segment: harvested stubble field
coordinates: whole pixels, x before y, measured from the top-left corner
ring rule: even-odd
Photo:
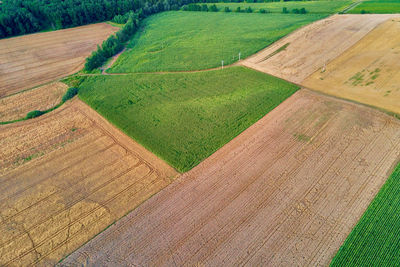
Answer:
[[[0,99],[0,122],[10,121],[19,119],[25,117],[27,113],[33,110],[46,110],[51,108],[55,106],[61,102],[62,97],[65,93],[68,88],[66,84],[59,82],[55,82],[50,84],[45,85],[26,91],[6,97]]]
[[[169,186],[65,259],[60,265],[73,266],[83,263],[95,266],[116,265],[157,266],[239,266],[243,265],[252,266],[268,265],[277,266],[312,266],[327,265],[389,175],[400,156],[400,121],[373,109],[339,100],[303,89],[296,93],[259,121],[199,165],[179,178]]]
[[[32,34],[18,37],[0,40],[0,97],[2,97],[13,94],[28,88],[32,88],[38,85],[46,83],[73,73],[79,70],[85,62],[85,58],[104,40],[111,34],[119,29],[105,23],[101,23],[50,32]]]
[[[394,17],[399,15],[335,15],[326,19],[321,20],[302,28],[287,36],[265,49],[243,61],[243,65],[277,76],[296,83],[300,83],[307,77],[337,57],[356,43],[378,25],[390,18]]]
[[[318,71],[304,81],[302,84],[312,89],[340,97],[349,99],[377,107],[400,114],[400,17],[394,19],[390,19],[378,26],[355,45],[340,56],[327,65],[325,71]]]
[[[55,111],[38,118],[0,127],[0,219],[0,266],[52,265],[82,245],[108,226],[170,183],[178,173],[173,169],[117,130],[81,101],[74,99]]]

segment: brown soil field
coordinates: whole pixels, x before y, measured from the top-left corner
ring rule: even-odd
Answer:
[[[99,44],[119,28],[103,23],[90,25],[67,29],[50,32],[32,34],[19,37],[0,40],[0,97],[2,97],[58,79],[76,72],[82,68],[86,58],[96,47]]]
[[[388,19],[400,15],[377,15],[335,15],[313,23],[300,29],[285,37],[265,49],[241,62],[245,66],[274,75],[295,83],[301,83],[304,79],[330,62],[356,43],[369,32],[381,23]]]
[[[82,264],[93,266],[206,266],[314,266],[327,265],[391,172],[400,156],[400,121],[379,111],[302,89],[199,165],[179,178],[173,183],[66,258],[60,265],[75,266]]]
[[[68,88],[66,84],[59,82],[49,84],[45,85],[26,91],[6,97],[0,99],[0,121],[9,121],[19,119],[25,117],[27,113],[33,110],[46,110],[51,108],[55,106],[61,102],[62,97],[65,93]]]
[[[112,223],[126,214],[148,198],[170,183],[177,175],[176,171],[112,126],[82,102],[75,98],[53,112],[34,119],[13,124],[0,126],[0,220],[0,266],[53,265],[92,238]]]
[[[302,83],[307,87],[340,97],[353,100],[400,114],[400,18],[390,19],[377,27],[350,49],[334,60],[326,66],[325,71],[318,70],[311,76]]]

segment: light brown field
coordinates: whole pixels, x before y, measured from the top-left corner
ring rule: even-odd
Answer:
[[[39,118],[0,127],[0,266],[52,265],[82,245],[112,223],[136,207],[142,202],[170,183],[177,174],[172,168],[113,127],[96,113],[79,100],[75,99],[56,110]]]
[[[315,22],[296,31],[256,54],[244,60],[241,64],[257,70],[271,74],[295,83],[300,83],[307,77],[337,57],[357,42],[378,25],[388,19],[394,17],[399,17],[399,15],[377,15],[335,15],[323,20]],[[283,47],[288,46],[283,51],[277,52],[279,48]]]
[[[327,65],[324,72],[318,71],[301,83],[310,88],[330,94],[381,108],[400,114],[400,18],[395,19],[390,19],[377,27],[350,49]]]
[[[65,93],[68,88],[66,84],[59,82],[56,82],[49,84],[13,95],[4,98],[0,98],[0,121],[9,121],[19,119],[25,117],[27,113],[33,110],[46,110],[51,108],[55,106],[61,102],[62,97]]]
[[[400,121],[373,109],[339,100],[303,89],[292,96],[263,118],[199,165],[179,178],[169,186],[65,259],[60,265],[77,266],[82,263],[92,266],[206,266],[316,266],[327,265],[389,175],[400,156]]]
[[[31,34],[18,37],[0,40],[0,97],[16,93],[22,90],[46,83],[71,74],[80,70],[83,66],[86,58],[96,47],[99,44],[119,28],[103,23],[90,25],[67,29],[50,32]]]

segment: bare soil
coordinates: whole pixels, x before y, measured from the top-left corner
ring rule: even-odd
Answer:
[[[400,18],[390,19],[377,27],[362,39],[358,43],[327,65],[324,71],[320,70],[316,71],[313,75],[306,79],[302,84],[312,89],[319,91],[381,108],[393,112],[400,114]]]
[[[40,85],[74,73],[81,69],[84,65],[85,59],[92,51],[110,35],[119,29],[108,24],[103,23],[89,25],[50,32],[31,34],[18,37],[0,40],[0,97],[16,93],[22,90]]]
[[[258,53],[242,61],[241,64],[254,69],[271,74],[295,83],[301,83],[304,79],[330,62],[356,43],[379,24],[390,18],[399,17],[400,15],[335,15],[325,19],[316,22],[302,28],[283,38],[277,42]]]
[[[13,124],[0,126],[0,266],[53,265],[92,238],[112,223],[136,207],[145,200],[169,184],[176,177],[177,172],[159,159],[116,129],[80,100],[74,99],[56,110],[39,118]]]
[[[68,88],[66,84],[59,82],[55,82],[50,84],[44,85],[36,88],[3,98],[0,98],[0,121],[9,121],[18,119],[22,118],[26,116],[28,112],[35,110],[46,110],[51,108],[55,106],[61,102],[62,97],[65,93]]]
[[[75,266],[82,264],[93,266],[204,266],[327,266],[329,262],[389,175],[400,156],[400,121],[374,109],[340,100],[303,89],[296,93],[259,121],[192,170],[184,174],[169,186],[65,259],[60,265]]]

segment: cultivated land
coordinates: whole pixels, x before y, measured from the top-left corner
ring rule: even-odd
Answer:
[[[82,68],[85,62],[85,58],[104,40],[111,34],[119,29],[105,23],[101,23],[68,29],[50,32],[32,34],[19,37],[0,40],[0,97],[2,97],[16,93],[25,89],[49,82],[76,72]]]
[[[136,72],[177,71],[199,70],[221,66],[221,60],[226,65],[236,62],[240,51],[242,59],[260,50],[294,30],[311,22],[320,19],[324,15],[316,14],[303,15],[283,14],[251,14],[200,12],[181,12],[166,12],[152,16],[142,22],[143,29],[137,33],[128,46],[128,50],[122,54],[108,72],[113,73]]]
[[[52,265],[82,245],[115,221],[170,183],[177,174],[173,169],[117,130],[81,101],[75,99],[56,110],[39,118],[0,127],[0,219],[0,266]]]
[[[261,9],[265,10],[269,13],[282,13],[283,8],[286,7],[290,13],[294,9],[298,9],[305,8],[308,13],[323,13],[330,14],[338,12],[342,10],[346,7],[350,5],[353,1],[326,1],[302,1],[280,2],[258,3],[217,3],[215,4],[222,12],[225,7],[229,7],[234,12],[239,6],[243,11],[245,8],[252,7],[253,12],[257,12]],[[208,4],[208,6],[213,5],[213,4]]]
[[[377,27],[351,48],[327,65],[325,71],[318,71],[304,81],[302,84],[315,90],[374,106],[393,112],[400,114],[400,18],[390,19]]]
[[[37,88],[3,98],[0,98],[0,122],[10,121],[20,119],[25,117],[28,112],[35,110],[46,110],[51,108],[55,106],[61,102],[62,97],[65,93],[68,87],[66,84],[59,82],[54,82]]]
[[[89,77],[81,86],[79,96],[93,108],[134,139],[179,170],[183,172],[192,168],[254,123],[296,91],[298,87],[274,77],[241,67],[235,67],[221,70],[193,73],[114,75]]]
[[[277,76],[296,83],[300,83],[307,77],[316,71],[321,69],[325,65],[355,44],[369,32],[381,23],[397,15],[335,15],[326,19],[314,23],[298,30],[251,57],[241,63],[246,66]]]
[[[379,14],[390,13],[400,13],[400,0],[381,0],[377,1],[364,1],[353,9],[348,12],[351,13],[355,13],[355,14],[364,12],[369,13],[375,13]]]
[[[62,265],[76,265],[83,263],[95,265],[142,265],[236,266],[241,265],[308,266],[327,265],[352,229],[384,182],[400,157],[400,121],[373,109],[323,96],[303,89],[296,93],[259,121],[199,165],[88,243],[63,261]]]
[[[398,264],[400,261],[399,249],[400,251],[400,237],[399,233],[400,219],[398,215],[400,212],[400,163],[379,192],[357,225],[346,240],[333,260],[331,266],[386,266]]]

